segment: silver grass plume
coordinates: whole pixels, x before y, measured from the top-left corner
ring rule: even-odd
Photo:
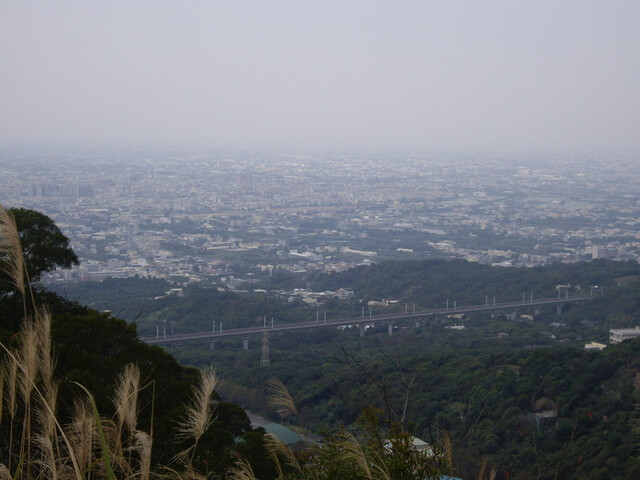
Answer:
[[[297,416],[298,414],[295,404],[285,385],[278,379],[273,378],[266,381],[266,385],[267,405],[273,410],[283,419],[289,416]]]
[[[443,456],[445,461],[446,473],[450,475],[453,474],[453,445],[451,439],[447,430],[439,428],[439,432],[441,439],[441,447],[443,452]]]
[[[0,428],[2,424],[2,418],[4,406],[4,391],[6,371],[4,362],[0,362]]]
[[[21,372],[20,379],[20,389],[25,405],[29,404],[32,391],[35,386],[39,368],[39,348],[38,329],[35,323],[30,321],[24,321],[20,333],[21,345],[17,355],[17,362],[19,363]]]
[[[8,378],[9,382],[7,395],[8,407],[12,419],[9,446],[9,450],[12,451],[13,427],[19,395],[24,398],[24,420],[21,427],[22,437],[20,444],[20,460],[24,459],[24,464],[28,469],[24,478],[31,478],[30,466],[39,459],[32,459],[32,454],[37,450],[30,447],[41,445],[38,433],[32,435],[31,425],[32,407],[31,403],[33,391],[37,395],[39,409],[46,410],[56,429],[59,433],[63,443],[59,444],[51,438],[47,439],[56,450],[56,456],[60,452],[59,448],[63,447],[65,451],[65,463],[62,467],[65,473],[57,478],[63,479],[70,478],[77,480],[82,478],[76,459],[75,453],[62,427],[57,420],[54,412],[55,404],[46,400],[45,395],[38,384],[39,368],[39,353],[38,328],[36,322],[32,322],[25,318],[20,333],[20,346],[15,350],[10,350],[0,343],[0,347],[7,353],[5,362],[9,362]],[[50,389],[54,399],[57,391],[57,385]],[[36,409],[36,417],[42,414]],[[33,439],[38,445],[32,444]]]
[[[139,457],[139,471],[137,476],[141,480],[149,480],[150,476],[151,464],[152,439],[148,433],[139,430],[135,432],[135,449],[137,450]]]
[[[46,388],[43,393],[43,396],[37,398],[41,407],[35,410],[36,418],[40,427],[42,437],[53,438],[56,432],[56,421],[55,414],[57,407],[57,400],[58,386],[54,383]]]
[[[46,308],[42,307],[36,311],[36,333],[38,342],[39,356],[39,367],[41,378],[46,389],[53,383],[53,374],[55,367],[55,362],[53,357],[53,353],[51,335],[51,325],[52,319],[51,314]]]
[[[13,480],[10,472],[6,466],[7,465],[1,464],[0,465],[0,480]]]
[[[230,480],[257,480],[257,479],[249,463],[245,458],[241,458],[229,469],[227,471],[227,478]]]
[[[137,418],[137,408],[140,378],[140,370],[135,364],[127,364],[119,376],[113,401],[116,408],[116,418],[118,427],[122,431],[123,426],[126,427],[131,436],[136,430]]]
[[[194,470],[191,466],[187,466],[184,471],[178,471],[172,468],[163,465],[162,469],[167,473],[158,474],[153,478],[172,480],[211,480],[206,476]],[[232,480],[231,478],[226,480]]]
[[[190,447],[176,455],[176,459],[183,462],[188,458],[189,454],[194,454],[199,440],[211,425],[213,417],[213,411],[211,407],[212,398],[217,382],[217,377],[214,369],[200,370],[200,379],[199,386],[193,388],[193,397],[191,403],[186,406],[186,411],[182,419],[178,422],[177,431],[177,437],[183,439],[194,438],[194,444]]]
[[[362,476],[368,480],[373,480],[370,464],[360,444],[350,433],[343,431],[337,435],[337,443],[340,449],[342,459],[352,464],[361,472]]]
[[[7,390],[7,396],[8,408],[10,415],[12,421],[16,415],[17,407],[17,387],[18,365],[16,360],[13,356],[9,356],[6,361],[10,364],[6,370]]]
[[[52,351],[51,330],[51,314],[46,308],[40,308],[36,313],[36,325],[35,325],[39,351],[38,360],[38,364],[39,372],[42,384],[42,396],[39,401],[50,408],[43,408],[39,410],[39,418],[43,435],[48,436],[53,435],[55,431],[55,416],[48,412],[55,414],[57,402],[58,386],[54,380],[53,375],[55,364]]]
[[[80,471],[86,474],[88,471],[93,461],[92,453],[97,441],[97,433],[92,411],[90,406],[86,400],[76,400],[74,404],[71,422],[65,427],[70,449],[75,452],[76,457]]]
[[[295,456],[288,446],[281,442],[273,433],[268,433],[264,435],[264,444],[266,449],[269,453],[276,466],[280,477],[284,476],[281,462],[279,458],[283,458],[285,465],[288,465],[296,470],[296,471],[301,472],[301,468]]]
[[[40,451],[41,458],[35,462],[40,466],[42,479],[43,478],[51,480],[58,480],[59,476],[58,467],[58,461],[57,461],[53,443],[49,436],[36,436],[36,443]],[[48,474],[44,473],[48,471]]]
[[[24,300],[25,296],[25,269],[24,258],[19,233],[14,219],[1,204],[0,206],[0,271],[7,275],[13,285],[21,294]]]
[[[112,468],[122,470],[121,474],[125,477],[130,477],[133,473],[130,467],[125,451],[120,433],[120,429],[114,420],[100,417],[100,421],[104,437],[101,438],[98,431],[98,438],[101,449],[107,449],[109,453]]]

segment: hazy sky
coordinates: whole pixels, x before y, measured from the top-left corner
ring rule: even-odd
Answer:
[[[406,148],[469,150],[526,150],[640,153],[640,1],[599,0],[337,1],[328,0],[88,1],[1,0],[0,7],[0,146],[41,145],[263,147]]]

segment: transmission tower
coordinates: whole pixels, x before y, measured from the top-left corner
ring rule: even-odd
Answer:
[[[264,330],[262,341],[262,352],[260,364],[261,367],[267,367],[270,365],[269,354],[269,341],[268,332]]]

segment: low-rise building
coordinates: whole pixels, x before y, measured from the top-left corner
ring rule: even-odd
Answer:
[[[640,326],[635,326],[634,328],[618,329],[610,329],[610,344],[616,344],[629,339],[640,337]]]

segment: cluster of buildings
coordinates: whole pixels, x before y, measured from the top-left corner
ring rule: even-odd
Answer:
[[[0,203],[6,206],[21,206],[37,209],[51,216],[71,241],[82,265],[70,271],[55,273],[49,280],[91,281],[132,275],[161,277],[185,282],[208,281],[225,284],[230,288],[242,288],[258,279],[284,272],[303,273],[334,272],[388,259],[460,258],[501,266],[528,266],[602,258],[640,259],[640,165],[605,159],[586,162],[552,158],[499,159],[488,156],[457,155],[337,154],[295,155],[287,153],[257,154],[243,151],[223,152],[162,152],[121,151],[115,152],[0,152]]]

